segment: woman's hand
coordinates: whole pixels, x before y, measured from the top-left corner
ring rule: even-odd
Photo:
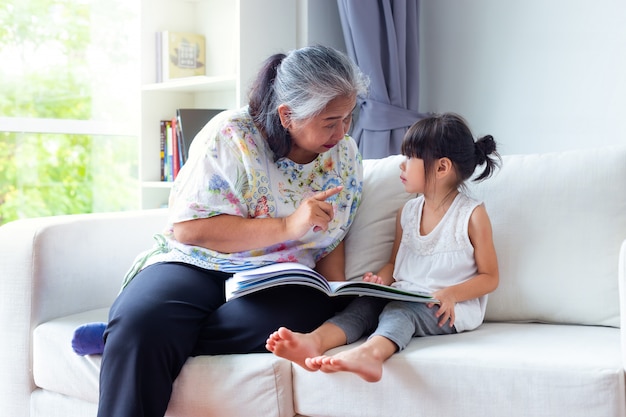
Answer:
[[[324,231],[328,230],[328,225],[332,220],[334,216],[334,210],[332,204],[325,200],[341,192],[344,186],[338,186],[318,193],[310,197],[303,200],[295,212],[285,218],[286,226],[289,235],[294,239],[298,239],[305,235],[312,227],[315,232],[322,230]]]

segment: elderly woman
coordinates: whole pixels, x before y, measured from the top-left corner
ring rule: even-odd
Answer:
[[[360,156],[353,140],[347,134],[357,97],[366,93],[368,80],[346,56],[330,48],[315,46],[271,56],[262,68],[251,90],[249,105],[241,109],[224,112],[212,119],[194,139],[186,162],[176,179],[171,193],[169,223],[153,249],[139,256],[125,279],[123,289],[112,306],[106,330],[100,382],[99,417],[163,416],[168,405],[173,383],[189,355],[264,352],[267,335],[282,325],[304,332],[313,330],[338,309],[332,301],[312,290],[297,287],[277,288],[225,302],[225,281],[235,272],[278,262],[295,261],[314,268],[330,280],[345,280],[343,240],[352,222],[361,197],[362,171]]]

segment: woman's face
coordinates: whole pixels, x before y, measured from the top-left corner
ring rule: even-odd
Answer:
[[[288,116],[288,109],[283,108],[281,114],[283,125],[288,129],[292,139],[292,148],[287,157],[297,163],[305,164],[314,160],[318,155],[331,149],[345,136],[350,126],[352,115],[356,102],[356,96],[342,97],[331,100],[322,112],[316,116],[305,120],[299,121],[290,120]]]

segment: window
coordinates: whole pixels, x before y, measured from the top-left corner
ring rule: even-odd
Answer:
[[[0,2],[0,135],[0,224],[20,218],[64,214],[126,210],[139,208],[138,167],[138,136],[140,120],[139,0],[16,0]]]

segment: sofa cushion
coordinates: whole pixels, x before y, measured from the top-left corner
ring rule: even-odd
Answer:
[[[532,324],[485,323],[477,330],[460,334],[413,339],[406,350],[393,356],[385,362],[382,379],[376,383],[367,383],[354,374],[344,373],[326,374],[321,372],[309,372],[295,365],[293,374],[295,409],[299,414],[311,416],[373,417],[388,416],[431,416],[498,417],[510,415],[541,417],[567,416],[572,417],[607,416],[623,416],[625,411],[623,401],[624,379],[620,350],[620,329],[605,327]],[[332,349],[331,354],[347,348]]]
[[[257,415],[281,417],[294,416],[291,383],[291,367],[290,362],[270,354],[204,356],[189,358],[175,382],[167,415],[171,417],[182,416],[188,417],[213,416],[250,416]],[[94,321],[106,321],[108,309],[100,309],[52,320],[38,326],[33,334],[33,374],[36,385],[46,391],[61,394],[94,403],[98,401],[98,384],[101,355],[79,356],[72,351],[70,343],[74,329],[81,324]]]
[[[619,326],[618,271],[618,255],[621,242],[626,238],[626,147],[611,147],[546,154],[504,156],[502,167],[493,177],[479,184],[471,185],[472,194],[485,202],[492,223],[500,270],[500,286],[489,298],[486,319],[494,321],[538,321],[543,322]]]
[[[395,235],[395,220],[398,209],[402,207],[407,200],[414,196],[405,192],[404,187],[400,179],[400,163],[406,158],[401,155],[394,155],[380,159],[363,160],[364,174],[364,180],[362,201],[351,227],[346,237],[346,275],[348,279],[361,279],[364,273],[371,271],[376,273],[389,259]]]
[[[492,222],[501,278],[499,287],[489,298],[486,320],[561,323],[619,326],[619,304],[617,286],[617,263],[620,244],[626,237],[626,147],[608,147],[594,149],[530,155],[506,155],[500,168],[493,177],[477,184],[469,183],[469,193],[485,202]],[[362,202],[346,240],[346,271],[348,279],[359,279],[366,271],[377,271],[389,258],[395,233],[395,213],[412,195],[406,193],[399,179],[402,155],[395,155],[386,158],[364,161],[364,188]]]

